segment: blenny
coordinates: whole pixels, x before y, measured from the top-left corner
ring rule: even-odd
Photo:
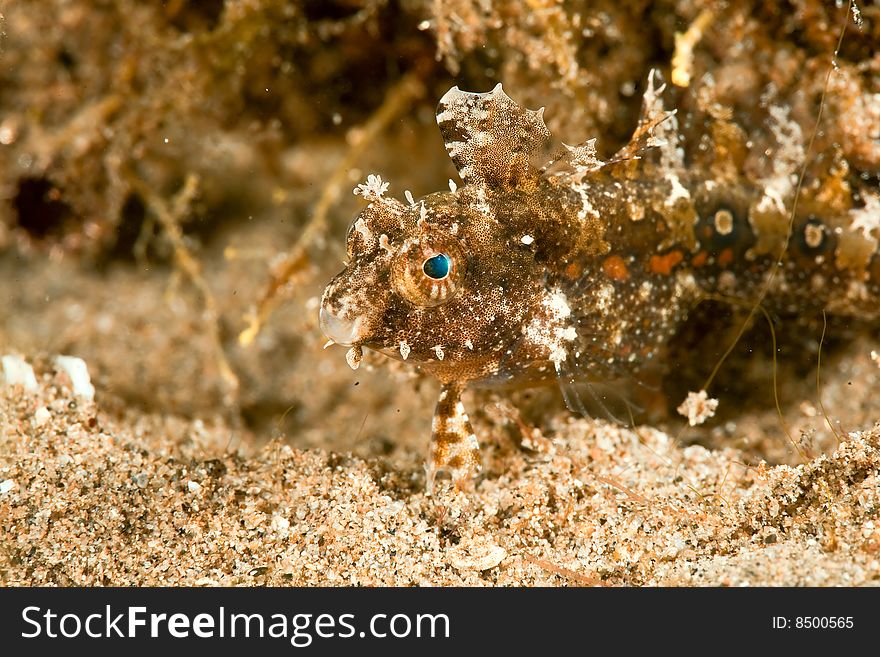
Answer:
[[[755,301],[766,286],[765,303],[779,313],[807,313],[816,308],[876,320],[880,315],[880,195],[848,188],[853,171],[808,179],[792,215],[799,170],[806,157],[804,132],[783,104],[765,98],[763,141],[740,128],[722,112],[693,113],[687,121],[703,125],[703,136],[695,145],[682,138],[677,113],[664,110],[658,75],[648,77],[639,123],[629,143],[604,162],[598,157],[594,139],[574,147],[553,141],[540,111],[524,109],[505,94],[500,84],[488,93],[467,93],[454,87],[438,102],[437,123],[463,185],[405,202],[384,195],[388,185],[375,175],[356,189],[368,203],[347,232],[347,267],[328,284],[321,303],[320,326],[331,341],[349,347],[348,363],[357,367],[363,346],[417,365],[443,384],[433,419],[427,474],[429,492],[437,471],[447,471],[457,483],[480,469],[479,447],[460,397],[465,386],[529,385],[557,379],[572,406],[570,385],[580,379],[607,381],[636,373],[657,357],[693,308],[707,293]]]

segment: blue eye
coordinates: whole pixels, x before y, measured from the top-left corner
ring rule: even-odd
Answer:
[[[426,260],[423,264],[423,272],[429,277],[436,280],[440,280],[446,277],[449,273],[451,266],[451,260],[449,256],[443,253],[439,254]]]

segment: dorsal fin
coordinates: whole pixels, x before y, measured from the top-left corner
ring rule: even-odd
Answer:
[[[639,122],[629,142],[612,157],[609,163],[617,162],[630,159],[638,159],[644,151],[660,147],[664,150],[664,156],[669,156],[668,151],[676,149],[678,144],[677,122],[675,118],[676,110],[668,111],[664,108],[662,94],[666,87],[662,77],[656,69],[652,69],[649,74],[646,89],[644,94]],[[660,82],[659,86],[655,86],[655,82]]]
[[[676,110],[666,111],[663,106],[662,96],[665,86],[657,70],[652,70],[649,75],[638,125],[628,143],[606,161],[599,160],[597,154],[595,137],[575,146],[570,146],[564,143],[543,171],[544,175],[573,183],[579,183],[594,172],[623,161],[641,158],[647,151],[659,148],[664,159],[669,161],[675,156],[678,143],[677,123],[675,119]],[[654,86],[658,80],[660,85]]]
[[[484,93],[468,93],[453,87],[440,99],[437,110],[437,121],[449,155],[465,183],[497,189],[523,187],[538,176],[539,171],[531,161],[544,150],[550,139],[550,134],[543,120],[543,108],[533,111],[523,108],[507,96],[499,83],[492,91]]]
[[[571,146],[563,142],[560,149],[558,149],[555,156],[542,170],[543,175],[558,178],[576,183],[580,182],[591,173],[604,167],[606,163],[598,158],[596,147],[596,138],[592,138],[578,145]]]

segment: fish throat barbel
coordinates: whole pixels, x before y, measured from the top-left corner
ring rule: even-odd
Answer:
[[[375,175],[357,189],[368,203],[350,227],[346,240],[348,264],[325,289],[320,310],[321,329],[333,342],[350,347],[349,362],[356,365],[362,347],[417,365],[443,384],[433,419],[426,481],[430,493],[437,471],[447,471],[455,482],[465,481],[480,469],[479,447],[460,397],[465,387],[560,381],[564,394],[575,380],[609,381],[637,373],[657,357],[700,299],[714,293],[754,301],[787,240],[795,173],[804,160],[801,130],[782,104],[767,103],[765,120],[772,153],[759,168],[747,166],[751,144],[729,119],[701,116],[713,146],[691,157],[679,132],[678,116],[665,110],[655,72],[648,77],[640,121],[629,143],[605,162],[598,158],[594,140],[555,149],[541,111],[526,110],[507,96],[499,85],[488,93],[467,93],[453,87],[438,103],[437,120],[447,151],[465,184],[406,203],[384,195],[388,185]],[[872,320],[880,318],[880,195],[867,189],[833,197],[805,186],[786,251],[765,302],[778,313],[834,312]]]

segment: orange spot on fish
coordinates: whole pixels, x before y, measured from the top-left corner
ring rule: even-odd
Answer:
[[[695,255],[691,260],[691,264],[695,267],[701,267],[705,265],[708,259],[708,252],[703,251]]]
[[[612,255],[605,259],[602,266],[605,274],[608,278],[617,281],[624,281],[628,279],[630,275],[626,264],[622,257],[616,255]]]
[[[734,255],[732,249],[726,247],[719,255],[717,261],[720,267],[726,267],[734,261]]]
[[[681,251],[675,250],[663,255],[655,255],[651,257],[649,265],[650,271],[656,274],[665,275],[670,275],[675,266],[682,262],[684,256]]]

